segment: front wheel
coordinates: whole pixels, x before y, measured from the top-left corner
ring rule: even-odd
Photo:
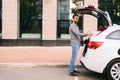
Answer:
[[[120,80],[120,59],[116,59],[111,62],[110,63],[107,67],[106,70],[107,75],[106,75],[109,80]]]

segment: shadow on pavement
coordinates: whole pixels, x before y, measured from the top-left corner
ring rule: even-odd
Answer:
[[[77,68],[80,72],[79,76],[78,74],[79,80],[109,80],[102,74],[101,74],[90,71],[87,70],[81,66],[78,68]]]

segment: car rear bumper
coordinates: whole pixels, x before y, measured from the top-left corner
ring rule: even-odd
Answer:
[[[94,61],[92,60],[89,59],[91,58],[87,58],[83,56],[80,58],[80,61],[84,68],[90,71],[96,72],[99,73],[103,73],[103,69],[99,68],[102,67],[98,64],[100,63],[94,63],[95,59]],[[98,65],[100,66],[95,66]]]
[[[80,62],[85,69],[89,70],[84,64],[80,59]],[[91,71],[91,70],[90,69],[90,71]]]

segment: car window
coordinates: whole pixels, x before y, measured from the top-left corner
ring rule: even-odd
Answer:
[[[120,40],[120,30],[118,30],[113,32],[106,37],[109,39],[115,39]]]

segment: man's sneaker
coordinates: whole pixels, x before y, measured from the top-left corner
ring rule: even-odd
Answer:
[[[74,70],[74,72],[80,74],[80,72],[76,70]]]
[[[78,75],[74,72],[70,72],[69,75],[72,76],[76,76]]]

